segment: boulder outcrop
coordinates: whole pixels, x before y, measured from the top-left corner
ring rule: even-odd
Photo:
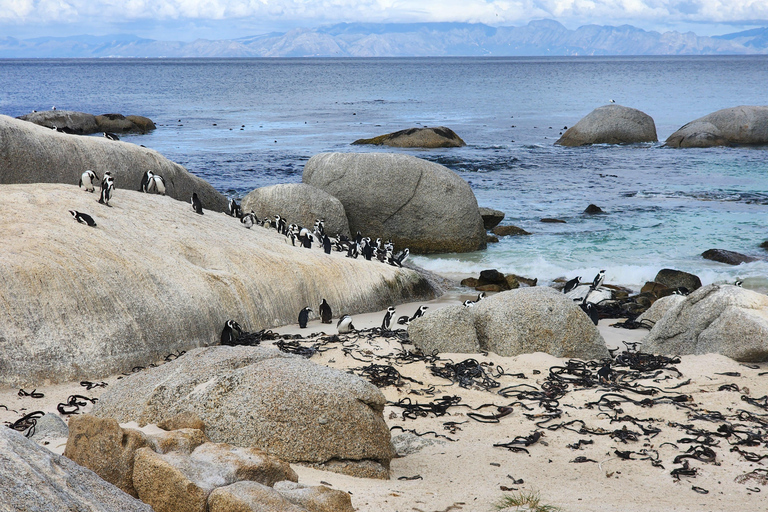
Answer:
[[[486,230],[490,230],[497,226],[505,217],[505,213],[501,211],[485,207],[480,207],[479,209],[481,216],[483,220],[484,227]]]
[[[38,184],[34,185],[0,185],[0,231],[5,235],[0,250],[3,285],[0,290],[0,382],[11,385],[39,385],[47,381],[92,380],[164,359],[169,353],[217,343],[226,320],[234,319],[249,332],[294,322],[298,311],[325,298],[335,311],[354,313],[383,309],[395,303],[433,298],[439,293],[417,272],[375,262],[346,258],[343,253],[324,254],[322,250],[294,247],[275,231],[257,227],[247,230],[237,220],[222,214],[196,215],[188,205],[167,197],[117,189],[109,207],[98,204],[95,196],[70,185]],[[96,227],[75,223],[68,210],[88,213],[95,219]]]
[[[636,322],[650,329],[661,320],[662,317],[671,309],[679,303],[685,300],[685,296],[673,294],[660,298],[653,303],[650,308],[637,318]]]
[[[758,260],[758,258],[753,257],[729,250],[721,249],[710,249],[701,254],[703,258],[714,261],[731,265],[736,265],[753,262]]]
[[[193,412],[206,424],[206,433],[212,440],[245,447],[254,446],[285,460],[343,472],[357,476],[386,478],[392,453],[389,431],[383,417],[384,397],[376,387],[358,377],[286,354],[272,348],[219,346],[193,350],[172,362],[127,378],[109,389],[96,404],[93,414],[103,417],[113,417],[122,422],[135,421],[140,425],[159,422],[182,412]]]
[[[132,497],[102,479],[92,471],[81,466],[65,457],[57,455],[33,442],[14,430],[2,427],[0,431],[0,496],[0,502],[10,510],[32,510],[42,512],[59,512],[65,510],[85,510],[97,512],[113,512],[118,510],[128,512],[153,512],[151,507]]]
[[[763,145],[768,144],[768,106],[740,106],[719,110],[690,122],[683,126],[668,137],[665,142],[666,146],[681,148],[721,146],[726,145]]]
[[[717,353],[741,362],[759,362],[768,359],[768,296],[736,286],[711,284],[700,288],[672,306],[658,321],[644,340],[643,350],[651,353],[672,354],[679,355]]]
[[[306,164],[303,175],[303,182],[321,189],[339,199],[344,206],[352,233],[359,231],[366,237],[392,239],[397,250],[408,247],[412,253],[434,253],[474,251],[486,247],[486,236],[476,199],[469,185],[454,172],[440,165],[407,155],[383,153],[346,154],[338,153],[324,153],[312,157]]]
[[[568,129],[554,144],[564,146],[579,146],[595,144],[626,144],[658,141],[655,124],[652,118],[639,110],[619,105],[611,104],[597,108]]]
[[[681,288],[685,288],[690,292],[694,291],[702,286],[701,280],[698,276],[683,271],[671,269],[662,269],[657,274],[653,281],[672,289]]]
[[[409,329],[409,336],[414,345],[426,353],[439,352],[461,352],[470,347],[467,352],[491,351],[502,356],[511,356],[535,352],[544,352],[557,357],[590,359],[606,357],[608,353],[603,339],[587,315],[572,301],[556,290],[546,287],[531,287],[506,291],[482,300],[471,307],[456,306],[429,313],[411,322]]]
[[[109,140],[103,137],[77,137],[6,116],[0,115],[0,184],[45,183],[62,183],[76,186],[84,170],[92,170],[101,178],[105,171],[110,171],[115,180],[116,194],[121,190],[139,190],[142,176],[149,169],[165,178],[167,196],[189,203],[193,192],[197,193],[206,209],[217,211],[226,211],[227,199],[202,179],[189,173],[184,167],[169,160],[156,151],[126,142]]]
[[[95,116],[91,114],[81,112],[60,110],[34,112],[18,117],[18,118],[44,127],[60,129],[71,134],[85,135],[102,132],[126,133],[131,132],[146,133],[156,128],[155,124],[148,118],[142,116],[115,114],[106,114]]]
[[[125,116],[121,114],[103,114],[95,117],[96,123],[99,131],[117,133],[129,133],[131,132],[146,133],[157,128],[149,118],[133,115]]]
[[[383,135],[368,139],[358,139],[351,144],[356,145],[384,145],[392,147],[407,148],[428,148],[461,147],[467,145],[452,129],[441,126],[439,127],[411,128]]]
[[[273,218],[278,214],[289,223],[295,223],[301,226],[311,229],[317,219],[325,219],[325,230],[331,237],[337,234],[350,235],[349,225],[344,207],[340,201],[321,189],[303,183],[281,184],[256,189],[247,194],[242,200],[241,205],[243,212],[253,211],[258,218],[268,217]]]

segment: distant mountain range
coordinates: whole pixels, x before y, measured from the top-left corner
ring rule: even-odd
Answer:
[[[768,27],[713,37],[698,36],[692,33],[646,31],[629,25],[615,26],[586,25],[572,31],[553,20],[532,21],[523,27],[492,27],[484,24],[452,23],[382,24],[346,23],[310,29],[295,29],[285,33],[273,33],[230,40],[160,41],[129,35],[97,36],[47,37],[24,40],[11,37],[0,38],[0,58],[139,58],[162,57],[169,58],[192,57],[408,57],[431,56],[511,56],[684,55],[768,54]]]

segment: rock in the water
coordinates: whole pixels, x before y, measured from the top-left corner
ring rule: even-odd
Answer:
[[[639,110],[619,105],[612,104],[600,107],[594,110],[566,131],[555,144],[565,146],[579,146],[595,144],[626,144],[658,141],[655,124],[652,118]]]
[[[768,106],[740,106],[719,110],[688,123],[669,136],[665,142],[666,146],[682,148],[699,147],[707,147],[729,145],[763,145],[768,144]]]
[[[710,249],[701,254],[703,258],[706,259],[731,265],[737,265],[756,261],[759,259],[732,251],[721,249]]]
[[[146,133],[156,128],[155,124],[148,118],[141,116],[124,116],[121,114],[104,114],[95,117],[99,132],[128,133],[133,132]]]
[[[516,226],[510,225],[500,225],[495,227],[490,231],[499,236],[511,236],[530,235],[531,233],[523,229]]]
[[[590,204],[584,211],[583,213],[588,214],[601,214],[606,213],[599,206],[592,204]]]
[[[130,496],[89,470],[62,456],[57,455],[31,441],[12,429],[1,427],[0,432],[0,502],[5,510],[13,511],[58,512],[71,510],[101,512],[152,512],[152,508]]]
[[[323,153],[312,157],[306,164],[303,175],[303,182],[324,190],[341,201],[344,206],[352,234],[358,231],[372,238],[391,239],[397,248],[410,248],[411,253],[434,253],[474,251],[486,247],[486,235],[475,197],[469,185],[454,172],[440,165],[404,154],[372,153],[359,154]]]
[[[674,306],[681,302],[686,298],[682,295],[673,294],[661,298],[655,301],[651,307],[636,319],[637,322],[650,329]]]
[[[702,286],[701,280],[698,276],[683,271],[671,269],[661,269],[653,280],[671,289],[684,288],[690,292],[694,291]]]
[[[768,239],[760,244],[760,247],[763,249],[768,250]]]
[[[273,219],[275,215],[279,215],[285,219],[288,224],[293,223],[311,229],[317,219],[324,219],[326,233],[333,237],[337,234],[350,235],[349,226],[344,208],[340,201],[321,189],[302,183],[280,184],[256,189],[252,191],[243,198],[241,205],[243,212],[253,211],[258,218],[269,217]]]
[[[431,128],[413,128],[402,130],[368,139],[358,139],[351,144],[356,145],[362,145],[366,144],[375,145],[384,145],[393,147],[408,148],[427,148],[460,147],[467,145],[454,131],[449,128],[440,126]]]
[[[545,223],[566,223],[566,221],[561,219],[551,218],[544,218],[540,219],[540,222]]]
[[[30,122],[49,129],[55,128],[69,134],[85,135],[99,132],[95,116],[91,114],[81,112],[61,110],[50,110],[46,111],[34,112],[18,117],[18,119]]]
[[[274,489],[286,498],[293,503],[303,507],[312,512],[354,512],[355,508],[352,505],[349,493],[329,488],[322,485],[318,486],[311,486],[289,481],[283,481],[275,484]]]
[[[212,440],[242,446],[255,446],[290,462],[313,464],[327,464],[342,460],[351,474],[355,474],[356,463],[365,466],[366,477],[370,474],[366,461],[377,465],[378,476],[386,478],[391,457],[390,434],[382,415],[385,399],[376,387],[358,377],[285,354],[275,349],[258,347],[225,347],[221,346],[193,350],[172,362],[128,377],[110,388],[95,405],[94,414],[104,417],[113,417],[122,422],[135,421],[141,425],[158,422],[185,411],[195,413],[206,424],[206,433]]]
[[[204,180],[189,173],[184,167],[169,160],[156,151],[121,141],[112,141],[102,137],[74,137],[6,116],[0,115],[0,174],[0,184],[41,183],[62,183],[77,186],[84,170],[92,170],[101,178],[106,170],[111,172],[115,182],[114,204],[118,203],[123,190],[138,190],[144,173],[149,169],[165,178],[167,196],[189,203],[193,191],[198,194],[206,210],[225,211],[227,207],[227,199]]]
[[[608,353],[603,339],[587,315],[572,301],[553,289],[546,287],[530,287],[503,292],[483,300],[470,307],[450,306],[428,314],[411,322],[409,329],[409,336],[414,345],[426,353],[443,352],[471,352],[490,351],[503,356],[511,356],[535,352],[544,352],[559,357],[571,357],[589,359],[606,357]]]
[[[118,189],[109,208],[98,204],[96,198],[72,185],[0,185],[0,232],[5,235],[0,254],[4,270],[0,298],[5,314],[0,316],[0,343],[2,350],[0,382],[15,385],[38,385],[48,380],[68,381],[100,378],[161,360],[172,352],[218,343],[225,321],[234,319],[249,332],[295,322],[298,310],[325,297],[336,311],[354,313],[382,309],[392,304],[436,297],[433,286],[413,270],[348,258],[341,253],[328,254],[289,245],[284,236],[262,228],[247,230],[235,219],[224,215],[196,215],[189,205],[165,197]],[[96,229],[73,221],[68,209],[89,213],[96,219]]]
[[[479,211],[483,220],[484,228],[487,230],[491,230],[501,222],[505,216],[505,213],[501,211],[485,207],[480,207]]]
[[[759,362],[768,359],[768,296],[736,286],[711,284],[700,288],[672,306],[655,325],[644,341],[643,348],[645,352],[667,354],[698,354],[717,353],[741,362]]]

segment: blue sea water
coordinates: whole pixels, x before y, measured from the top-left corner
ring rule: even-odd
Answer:
[[[225,195],[241,197],[254,188],[278,183],[299,182],[305,161],[319,152],[399,151],[440,163],[459,173],[472,187],[480,204],[505,211],[505,221],[533,232],[531,237],[506,237],[483,252],[415,257],[416,262],[439,273],[464,274],[492,268],[549,281],[561,276],[590,278],[601,268],[607,269],[607,282],[638,288],[661,268],[675,268],[695,273],[705,282],[727,282],[744,277],[746,287],[768,292],[768,264],[762,261],[733,267],[704,260],[699,255],[708,248],[722,248],[760,257],[768,256],[758,245],[768,239],[768,148],[671,149],[662,147],[663,140],[683,124],[719,109],[740,105],[768,105],[768,57],[764,56],[685,57],[448,58],[370,59],[0,60],[0,113],[13,116],[53,107],[95,113],[116,112],[149,116],[159,127],[151,134],[125,136],[123,140],[152,147],[210,182]],[[553,146],[563,129],[610,100],[645,112],[654,118],[661,143],[571,148]],[[352,141],[415,126],[449,126],[467,142],[468,147],[433,150],[393,150],[349,145]],[[591,216],[581,214],[590,202],[602,207],[607,215]],[[541,224],[543,216],[566,220],[565,224]]]

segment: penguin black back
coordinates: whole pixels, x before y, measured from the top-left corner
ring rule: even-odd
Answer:
[[[242,330],[238,323],[233,320],[227,320],[223,329],[221,333],[220,342],[221,345],[227,345],[234,346],[238,337],[242,334]]]
[[[302,328],[306,328],[309,318],[309,313],[314,311],[310,308],[308,307],[304,307],[300,312],[298,317],[299,327]]]
[[[577,287],[580,283],[581,278],[582,277],[578,276],[566,282],[565,286],[563,289],[563,293],[568,293]]]
[[[191,200],[193,212],[203,215],[203,208],[202,203],[199,198],[196,192],[194,192]]]
[[[320,302],[319,311],[321,318],[321,323],[329,324],[332,323],[332,312],[331,308],[325,299],[323,298],[321,304]]]

